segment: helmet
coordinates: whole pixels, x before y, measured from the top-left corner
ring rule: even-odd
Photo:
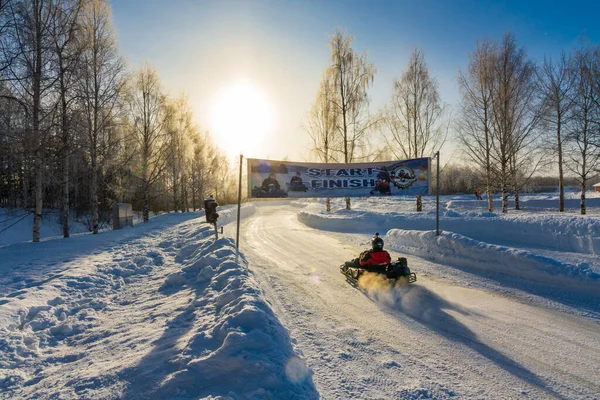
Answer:
[[[379,233],[376,233],[374,237],[373,237],[371,241],[373,251],[374,250],[382,250],[384,245],[383,238],[382,240],[379,236]]]

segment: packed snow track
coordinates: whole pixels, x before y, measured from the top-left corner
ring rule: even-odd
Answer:
[[[308,228],[297,220],[297,208],[288,205],[256,206],[256,213],[242,222],[240,246],[267,299],[290,334],[295,348],[304,358],[314,373],[313,379],[322,399],[463,398],[483,398],[506,399],[525,398],[592,399],[600,397],[600,328],[597,320],[566,313],[493,292],[458,285],[451,280],[430,274],[420,275],[417,284],[395,289],[371,288],[359,290],[349,285],[339,271],[339,265],[362,250],[344,239],[345,235]],[[419,265],[426,265],[427,261],[409,255],[409,266],[419,275]],[[393,259],[401,255],[392,252]],[[232,225],[227,231],[235,232]]]

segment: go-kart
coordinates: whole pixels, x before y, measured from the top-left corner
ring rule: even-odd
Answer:
[[[350,283],[356,286],[361,276],[366,273],[373,273],[378,274],[388,280],[392,286],[399,286],[416,282],[417,278],[415,273],[411,271],[407,264],[407,259],[404,257],[399,257],[398,260],[388,264],[364,266],[357,267],[356,260],[348,261],[340,266],[340,271]]]

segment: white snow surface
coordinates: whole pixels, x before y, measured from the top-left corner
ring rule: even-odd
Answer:
[[[317,394],[309,370],[300,356],[294,351],[288,334],[262,296],[260,289],[248,271],[246,259],[236,252],[234,242],[226,237],[214,240],[214,230],[204,222],[203,213],[162,215],[134,228],[61,240],[49,240],[38,244],[22,243],[0,249],[2,279],[0,287],[0,398],[65,398],[246,398],[250,399],[315,398]],[[220,211],[224,222],[232,218],[232,209]],[[252,205],[244,207],[244,216],[254,211]]]
[[[353,210],[345,210],[343,199],[333,200],[333,212],[325,213],[323,201],[277,201],[250,203],[243,205],[239,254],[235,248],[237,207],[221,207],[219,223],[225,230],[217,241],[202,212],[165,214],[121,231],[104,231],[95,236],[84,232],[62,240],[56,223],[47,218],[42,243],[28,243],[31,226],[27,219],[0,234],[0,349],[0,399],[373,399],[518,398],[599,399],[600,387],[600,196],[588,197],[588,216],[578,216],[578,195],[570,193],[566,213],[558,214],[556,194],[522,196],[521,211],[511,210],[508,215],[487,212],[487,202],[472,200],[473,195],[441,197],[440,236],[435,233],[435,197],[424,196],[424,211],[417,214],[413,198],[352,198]],[[394,257],[406,256],[419,281],[407,287],[391,288],[377,277],[365,275],[357,289],[347,284],[337,266],[365,248],[377,230]]]

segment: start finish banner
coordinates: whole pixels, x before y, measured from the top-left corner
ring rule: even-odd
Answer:
[[[430,158],[410,159],[412,160],[362,163],[339,164],[329,163],[307,163],[254,159],[248,159],[248,178],[249,198],[306,198],[329,197],[351,197],[405,195],[424,195],[430,193]]]

